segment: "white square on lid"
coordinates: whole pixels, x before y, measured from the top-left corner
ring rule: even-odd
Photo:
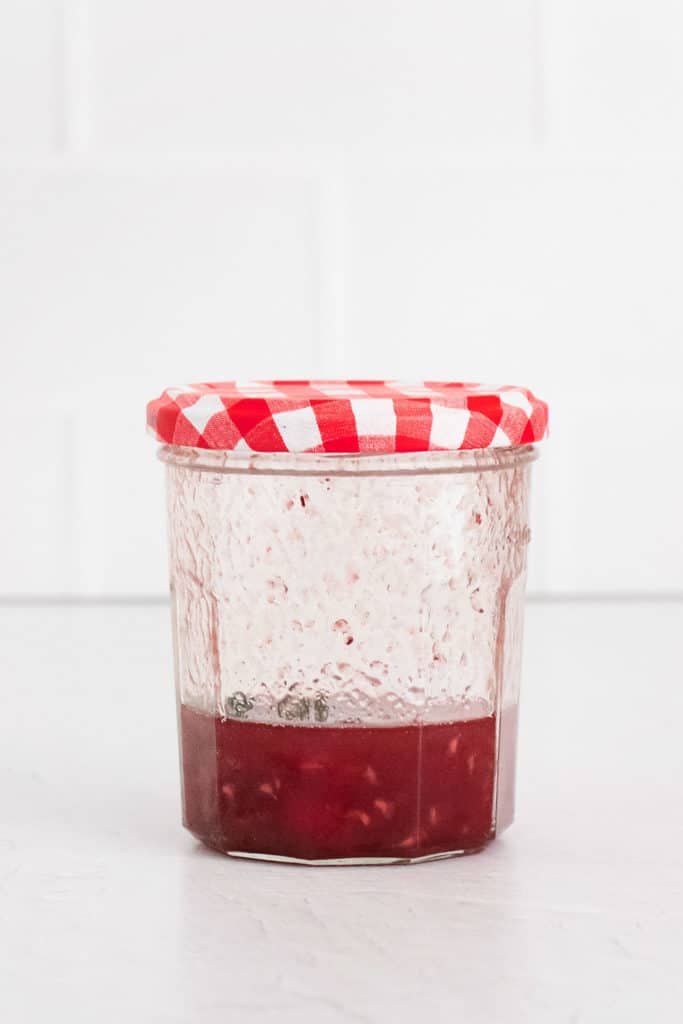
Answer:
[[[534,412],[530,402],[522,392],[514,390],[500,392],[500,398],[502,403],[514,406],[521,409],[530,418]]]
[[[351,404],[356,423],[358,437],[369,437],[373,436],[388,437],[394,437],[396,432],[396,416],[393,401],[389,399],[352,399]]]
[[[322,445],[322,440],[316,418],[311,406],[295,410],[274,413],[272,417],[279,431],[288,450],[292,452],[302,452]]]
[[[182,412],[186,419],[190,422],[200,435],[203,434],[205,428],[209,420],[215,415],[219,413],[225,413],[225,406],[218,396],[214,394],[205,394],[194,403],[184,408]]]
[[[440,405],[432,404],[432,424],[430,438],[431,446],[447,449],[459,449],[471,419],[471,414],[469,410],[462,408],[450,408]]]

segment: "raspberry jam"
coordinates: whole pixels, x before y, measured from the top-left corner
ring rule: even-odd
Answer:
[[[182,754],[184,824],[197,838],[219,851],[314,861],[382,858],[402,860],[480,849],[492,837],[497,733],[495,716],[433,724],[373,726],[282,725],[213,717],[183,705],[180,714]],[[508,720],[506,760],[512,771],[516,722]],[[512,818],[512,805],[506,808],[504,825]]]

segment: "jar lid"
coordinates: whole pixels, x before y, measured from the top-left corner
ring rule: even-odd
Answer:
[[[150,432],[163,443],[204,449],[262,452],[381,454],[397,452],[487,449],[526,445],[542,440],[547,434],[548,406],[527,389],[513,386],[492,387],[474,383],[381,381],[281,380],[273,381],[203,383],[168,388],[147,406],[147,421]]]

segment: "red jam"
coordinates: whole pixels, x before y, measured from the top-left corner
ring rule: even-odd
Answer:
[[[492,837],[496,742],[496,716],[436,724],[393,726],[341,726],[277,725],[234,719],[224,720],[181,706],[184,824],[197,837],[216,850],[314,860],[361,858],[412,858],[481,848]],[[501,794],[505,807],[499,830],[512,819],[512,790],[516,721],[503,714],[507,734]]]

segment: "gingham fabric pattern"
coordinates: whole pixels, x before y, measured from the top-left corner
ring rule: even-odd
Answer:
[[[151,433],[162,443],[199,448],[249,452],[370,453],[480,449],[525,445],[542,440],[547,434],[548,409],[546,403],[536,398],[528,389],[512,386],[490,387],[474,383],[305,380],[206,383],[166,388],[160,397],[147,405],[147,422]]]

